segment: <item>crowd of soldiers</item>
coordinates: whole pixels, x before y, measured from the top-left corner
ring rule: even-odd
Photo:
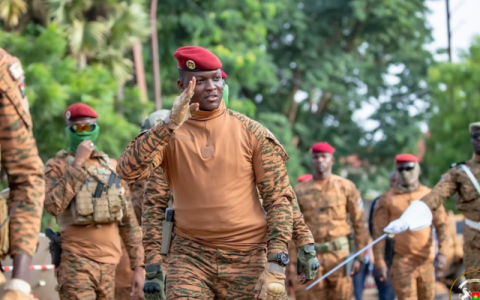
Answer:
[[[75,103],[66,109],[64,115],[68,148],[60,151],[44,165],[38,155],[24,84],[24,73],[19,60],[0,48],[0,137],[2,165],[8,178],[9,188],[7,213],[0,220],[10,231],[0,231],[9,244],[7,253],[15,260],[12,279],[4,285],[6,293],[3,299],[33,299],[29,282],[29,268],[36,249],[43,207],[56,218],[60,231],[52,241],[51,251],[58,283],[57,290],[61,299],[266,299],[270,300],[287,299],[286,285],[293,284],[296,299],[351,299],[353,294],[352,275],[359,273],[365,261],[364,252],[307,291],[306,284],[335,268],[355,252],[387,232],[394,236],[373,245],[375,272],[378,282],[391,282],[397,299],[434,299],[435,265],[445,264],[444,249],[448,239],[443,201],[458,192],[457,208],[465,215],[464,262],[466,271],[480,269],[480,240],[474,238],[480,234],[480,192],[476,178],[480,178],[480,123],[471,123],[470,130],[474,156],[470,161],[454,165],[432,190],[421,184],[419,159],[410,153],[395,156],[397,181],[373,204],[370,238],[364,216],[362,198],[354,183],[332,173],[335,148],[326,142],[315,143],[310,150],[313,174],[301,177],[295,188],[291,187],[286,168],[288,154],[270,131],[258,123],[237,112],[227,109],[228,91],[221,61],[211,51],[198,47],[181,47],[174,53],[179,73],[177,84],[181,93],[175,100],[171,110],[160,110],[147,117],[138,136],[131,141],[117,161],[99,150],[95,144],[99,135],[98,115],[94,109],[83,103]],[[414,200],[426,202],[424,214],[433,213],[433,222],[439,242],[439,253],[434,256],[432,226],[412,232],[401,217]]]

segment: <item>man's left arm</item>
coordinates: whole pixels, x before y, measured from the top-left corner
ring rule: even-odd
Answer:
[[[265,129],[260,129],[254,142],[253,161],[254,170],[258,188],[263,200],[263,206],[267,214],[267,255],[273,253],[288,252],[288,244],[292,237],[293,220],[292,209],[292,204],[295,197],[288,177],[285,163],[288,159],[288,156],[279,142]]]
[[[314,240],[313,236],[311,232],[307,226],[304,220],[303,215],[299,207],[298,200],[294,192],[293,194],[294,196],[292,205],[293,221],[293,230],[292,239],[295,243],[298,249],[299,248],[308,244],[313,244]]]
[[[363,205],[363,201],[361,198],[360,193],[353,184],[346,186],[347,202],[347,212],[349,213],[351,222],[353,227],[354,233],[355,242],[359,250],[366,246],[368,243],[368,232],[364,216]],[[363,257],[363,254],[359,255]]]

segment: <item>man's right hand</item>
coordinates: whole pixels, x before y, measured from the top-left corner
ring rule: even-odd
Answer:
[[[88,140],[84,140],[78,145],[73,164],[74,167],[81,168],[90,157],[91,157],[92,153],[95,149],[95,147],[92,141]]]
[[[163,273],[161,265],[153,264],[145,267],[146,275],[146,279],[144,285],[143,292],[144,290],[144,296],[146,300],[166,300],[165,291],[165,286],[163,278]]]
[[[380,282],[387,282],[388,280],[388,271],[386,267],[380,267],[382,268],[375,269],[375,274],[376,276]]]
[[[193,95],[196,84],[196,80],[194,76],[188,86],[174,101],[172,109],[170,113],[169,118],[167,125],[170,129],[174,130],[177,129],[196,112],[199,108],[199,104],[197,103],[190,104],[190,101]]]

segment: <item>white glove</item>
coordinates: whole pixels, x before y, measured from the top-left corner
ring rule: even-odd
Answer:
[[[384,232],[389,233],[397,234],[402,232],[406,231],[409,227],[408,223],[401,219],[398,219],[391,222],[384,228]]]

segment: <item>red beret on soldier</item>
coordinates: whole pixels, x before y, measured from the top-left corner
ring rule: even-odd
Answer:
[[[198,71],[217,70],[222,68],[222,63],[216,55],[209,51],[203,48],[195,46],[186,46],[180,48],[175,51],[174,56],[177,61],[177,67],[180,69],[193,72]]]
[[[397,165],[398,164],[399,164],[411,162],[417,163],[419,160],[417,156],[407,153],[403,153],[405,154],[399,154],[395,157]]]
[[[313,178],[313,175],[311,174],[307,174],[300,176],[297,178],[297,180],[298,183],[302,182],[307,181]]]
[[[312,153],[322,153],[320,152],[327,153],[335,153],[335,148],[325,142],[318,142],[318,143],[313,144],[311,149]]]
[[[226,79],[228,77],[226,73],[222,70],[221,69],[222,79]]]
[[[86,118],[98,118],[98,115],[93,108],[83,103],[76,103],[71,105],[66,109],[66,110],[64,114],[65,119],[68,120]]]

